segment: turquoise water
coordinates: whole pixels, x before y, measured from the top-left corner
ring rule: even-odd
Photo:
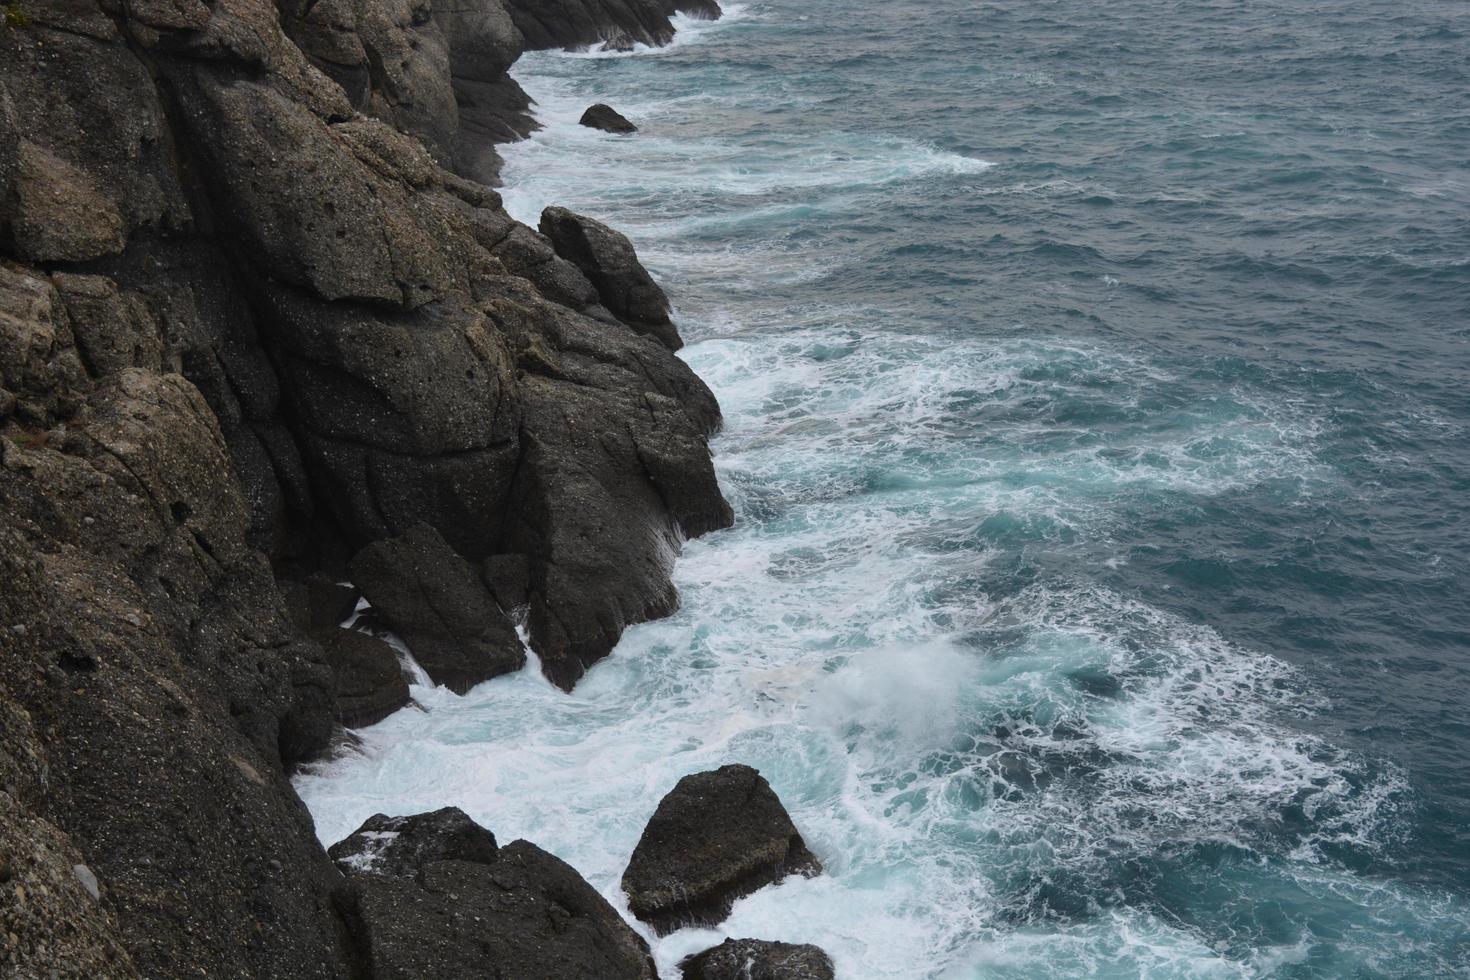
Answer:
[[[516,69],[547,128],[507,152],[506,205],[525,221],[554,201],[625,229],[673,297],[689,360],[720,396],[728,426],[714,448],[738,525],[689,544],[675,574],[684,605],[672,619],[639,627],[567,697],[527,670],[460,696],[417,688],[423,705],[365,731],[363,749],[297,781],[329,843],[370,815],[458,804],[506,840],[523,835],[560,854],[621,907],[618,878],[655,803],[682,774],[740,760],[765,772],[829,873],[751,895],[719,930],[685,930],[652,943],[662,971],[727,934],[817,943],[832,952],[842,977],[1414,977],[1470,975],[1470,397],[1470,9],[1461,3],[989,3],[768,2],[736,7],[720,24],[686,24],[673,48],[624,56],[528,55]],[[608,100],[643,128],[624,140],[574,125],[588,103]]]

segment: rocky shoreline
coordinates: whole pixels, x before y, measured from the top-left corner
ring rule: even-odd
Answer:
[[[706,445],[721,420],[713,395],[672,352],[681,344],[664,296],[620,233],[554,207],[533,231],[501,208],[495,144],[530,132],[529,100],[506,71],[524,49],[668,42],[674,12],[719,16],[711,0],[18,0],[0,26],[0,660],[0,971],[15,977],[366,977],[492,974],[508,977],[653,976],[646,945],[572,869],[524,841],[502,847],[462,816],[421,815],[431,845],[372,873],[324,853],[288,774],[328,751],[343,728],[373,723],[409,701],[388,628],[404,639],[433,680],[459,690],[525,664],[518,623],[550,680],[568,690],[632,623],[668,614],[678,602],[668,576],[680,540],[730,524]],[[556,922],[558,948],[481,942],[471,896],[486,883],[521,898],[493,913]]]

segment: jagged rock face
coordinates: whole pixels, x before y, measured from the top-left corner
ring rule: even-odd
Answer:
[[[539,224],[540,230],[559,256],[576,266],[596,288],[601,302],[613,315],[639,333],[652,336],[671,350],[680,349],[682,341],[670,319],[668,297],[642,266],[630,241],[620,233],[593,219],[554,206],[544,209]]]
[[[0,81],[29,140],[82,173],[122,218],[128,244],[92,263],[90,281],[67,291],[97,319],[131,324],[118,350],[103,350],[114,334],[92,330],[98,357],[152,363],[165,352],[205,394],[225,436],[249,506],[248,540],[282,560],[348,552],[426,521],[467,558],[523,554],[530,565],[530,638],[555,680],[567,686],[610,649],[626,624],[668,612],[676,602],[666,579],[677,537],[729,524],[704,442],[719,421],[714,399],[687,367],[636,331],[664,331],[664,346],[677,342],[661,297],[620,235],[596,233],[599,286],[537,234],[505,217],[496,194],[439,168],[420,144],[379,121],[354,115],[349,100],[282,33],[260,0],[236,0],[226,8],[183,15],[147,7],[122,20],[128,40],[109,17],[85,15],[87,34],[51,29],[48,18],[71,31],[81,15],[70,9],[38,13],[35,30],[79,49],[70,63],[34,59],[21,48]],[[55,133],[34,103],[43,92],[75,93],[81,107],[119,123]],[[16,218],[38,197],[21,182],[14,185],[0,226],[15,241]],[[119,156],[135,161],[129,185],[110,182]],[[584,530],[616,525],[605,545],[580,542]],[[100,64],[117,91],[98,94]],[[95,211],[89,191],[74,200]],[[469,70],[490,77],[492,63]]]
[[[720,9],[716,0],[505,0],[507,9],[529,48],[579,48],[599,46],[609,49],[626,50],[636,44],[659,45],[668,43],[675,34],[668,18],[675,13],[684,13],[709,19],[719,18]]]
[[[113,976],[351,976],[360,957],[343,879],[320,849],[286,773],[328,746],[336,721],[375,715],[401,697],[381,648],[327,632],[328,652],[286,612],[271,563],[299,578],[323,568],[336,577],[359,550],[427,523],[454,552],[497,574],[495,587],[523,597],[531,640],[554,679],[567,686],[612,646],[624,626],[673,607],[668,572],[676,539],[730,523],[705,444],[720,418],[711,393],[665,346],[618,321],[584,273],[504,212],[496,193],[462,175],[491,176],[496,105],[519,92],[502,71],[522,46],[513,12],[494,3],[442,6],[369,0],[274,6],[269,0],[24,0],[30,25],[0,31],[0,574],[0,725],[16,736],[0,748],[1,784],[2,846],[18,880],[51,884],[8,967]],[[527,853],[548,880],[573,873],[548,856]]]
[[[720,945],[685,959],[679,964],[683,980],[836,980],[831,959],[818,947],[807,944],[800,945],[752,939],[728,939]]]
[[[5,377],[21,401],[46,417],[34,424],[12,416],[0,440],[0,648],[0,713],[23,729],[5,741],[8,774],[0,790],[6,829],[0,842],[25,891],[4,890],[7,922],[29,922],[11,965],[18,977],[73,969],[95,975],[343,976],[346,954],[331,903],[341,879],[313,844],[310,819],[286,782],[284,765],[321,749],[332,730],[325,675],[315,645],[295,638],[283,614],[268,567],[244,542],[247,511],[233,480],[224,439],[203,397],[184,377],[134,367],[96,376],[79,354],[62,294],[46,276],[5,266],[0,336],[29,338],[28,355]],[[51,774],[43,782],[25,774],[42,766]],[[67,874],[72,864],[86,865],[87,875]],[[15,291],[36,301],[15,304]]]
[[[619,112],[604,103],[597,103],[585,110],[579,121],[579,125],[617,134],[629,134],[637,131],[637,127]]]
[[[348,0],[280,0],[283,27],[314,64],[340,84],[354,107],[420,139],[440,164],[464,176],[492,184],[497,178],[501,162],[493,144],[524,137],[537,127],[529,112],[530,100],[506,71],[525,48],[525,40],[500,0]]]
[[[663,798],[640,839],[621,881],[633,914],[663,934],[688,925],[716,925],[727,917],[735,900],[791,874],[816,875],[822,865],[808,849],[773,790],[757,770],[744,765],[728,765],[717,770],[686,776]]]
[[[378,616],[402,638],[426,672],[436,682],[462,694],[479,682],[519,669],[525,662],[524,650],[514,628],[475,570],[452,550],[432,527],[420,524],[399,537],[376,542],[357,554],[348,571]]]
[[[367,953],[367,975],[377,980],[400,980],[436,976],[493,976],[507,980],[656,980],[657,975],[647,945],[600,895],[567,864],[523,840],[498,848],[492,835],[453,807],[409,817],[374,816],[350,837],[330,848],[333,858],[353,882],[361,941]]]

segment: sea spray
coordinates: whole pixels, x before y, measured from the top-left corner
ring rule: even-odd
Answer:
[[[726,417],[715,458],[737,527],[687,544],[675,571],[683,605],[671,619],[639,626],[567,696],[529,669],[458,695],[415,690],[428,712],[403,712],[362,733],[362,748],[297,780],[327,842],[375,812],[410,813],[453,802],[504,839],[525,836],[568,860],[621,909],[621,871],[658,799],[685,773],[741,761],[764,772],[828,871],[749,895],[718,930],[683,930],[653,943],[661,971],[730,934],[819,944],[852,978],[1444,975],[1467,971],[1467,900],[1452,840],[1453,794],[1429,804],[1412,768],[1441,761],[1367,736],[1433,692],[1392,686],[1406,650],[1443,650],[1459,573],[1451,481],[1464,488],[1465,414],[1449,398],[1456,353],[1414,360],[1434,343],[1412,329],[1420,318],[1455,313],[1455,265],[1449,224],[1396,192],[1390,167],[1374,190],[1354,168],[1388,167],[1360,131],[1344,143],[1290,107],[1195,105],[1189,70],[1139,78],[1158,58],[1194,56],[1222,91],[1242,61],[1208,53],[1223,27],[1213,12],[941,4],[906,10],[753,4],[657,53],[528,56],[516,69],[547,128],[506,150],[506,207],[532,224],[546,203],[576,208],[625,230],[673,298],[689,361],[719,396]],[[1390,204],[1420,231],[1414,267],[1388,272],[1374,231],[1349,219]],[[641,126],[626,139],[575,125],[593,101],[610,102]],[[1276,179],[1301,168],[1304,139],[1344,207]],[[1296,20],[1289,25],[1325,78],[1341,71],[1330,43]],[[1391,354],[1363,369],[1391,335],[1427,382],[1408,384]],[[1426,169],[1438,136],[1398,136]],[[1256,77],[1233,97],[1245,102],[1286,83]],[[1426,655],[1453,690],[1464,670]],[[1465,209],[1451,183],[1433,206]],[[1101,91],[1122,63],[1125,93]],[[1277,72],[1268,52],[1248,67]]]

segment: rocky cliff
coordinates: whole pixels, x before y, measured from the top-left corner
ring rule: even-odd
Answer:
[[[521,619],[549,677],[567,689],[633,623],[673,609],[669,570],[679,539],[729,524],[706,447],[720,414],[709,391],[672,352],[679,339],[626,239],[588,219],[557,210],[554,240],[512,220],[499,205],[494,143],[528,131],[527,99],[505,71],[525,47],[667,41],[675,7],[714,16],[706,0],[155,0],[17,0],[0,27],[0,728],[0,971],[14,976],[335,977],[374,975],[357,889],[324,854],[287,779],[291,767],[326,751],[341,721],[402,704],[401,691],[354,688],[382,665],[370,643],[319,642],[334,626],[332,583],[361,568],[385,602],[454,652],[473,659],[463,683],[519,665],[509,620]],[[437,595],[474,596],[479,622],[434,606]]]

